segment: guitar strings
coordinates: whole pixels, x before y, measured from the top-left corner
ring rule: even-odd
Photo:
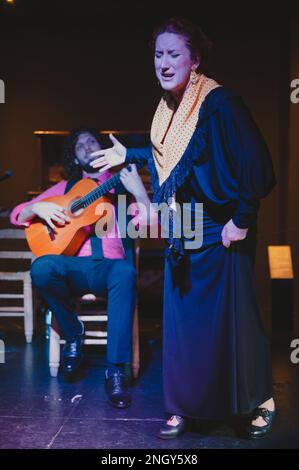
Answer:
[[[81,208],[85,208],[104,194],[114,187],[117,182],[118,182],[120,175],[118,174],[111,178],[106,182],[100,186],[96,188],[86,195],[82,197],[71,205],[70,210],[71,212],[75,212]]]

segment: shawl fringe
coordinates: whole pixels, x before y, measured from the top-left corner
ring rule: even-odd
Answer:
[[[191,139],[183,155],[168,177],[160,187],[159,182],[159,178],[153,156],[152,154],[147,163],[148,169],[151,175],[151,180],[153,191],[153,202],[159,203],[164,202],[168,202],[169,198],[173,196],[177,190],[182,185],[192,169],[194,165],[200,165],[207,161],[208,157],[207,146],[207,131],[205,126],[201,125],[199,120]]]

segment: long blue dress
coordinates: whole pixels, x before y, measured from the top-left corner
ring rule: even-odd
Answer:
[[[270,349],[261,321],[254,287],[253,270],[256,236],[256,220],[260,200],[270,192],[275,183],[273,168],[267,147],[249,111],[238,94],[220,86],[208,94],[201,108],[196,129],[183,156],[165,182],[160,187],[151,149],[128,149],[126,161],[147,164],[151,175],[154,201],[165,202],[175,191],[177,202],[203,202],[203,243],[200,249],[184,251],[179,263],[174,262],[169,247],[165,258],[163,348],[163,375],[166,412],[198,419],[220,419],[235,414],[247,414],[272,396],[272,379]],[[222,246],[221,233],[224,224],[232,218],[237,227],[249,229],[247,237],[244,241],[233,242],[229,249]]]

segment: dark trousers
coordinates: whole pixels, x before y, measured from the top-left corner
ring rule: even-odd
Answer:
[[[69,257],[62,255],[45,255],[35,260],[31,268],[32,281],[41,296],[47,303],[55,315],[59,326],[66,340],[71,341],[80,333],[82,328],[74,310],[74,297],[90,293],[97,295],[107,291],[108,300],[107,353],[107,361],[111,363],[131,363],[132,347],[132,325],[136,294],[136,273],[133,265],[126,260],[103,259],[99,260],[88,257]]]

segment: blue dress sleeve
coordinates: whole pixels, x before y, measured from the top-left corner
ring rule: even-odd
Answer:
[[[152,152],[152,145],[148,145],[150,146],[139,148],[128,148],[127,151],[126,156],[125,163],[129,164],[130,163],[135,163],[139,168],[147,164],[148,161],[151,156]]]
[[[260,199],[264,197],[271,191],[275,184],[275,178],[271,159],[267,145],[249,111],[239,96],[236,96],[231,99],[225,101],[219,109],[220,115],[221,136],[238,185],[238,199],[236,209],[232,219],[235,225],[240,228],[248,228],[256,218]]]

